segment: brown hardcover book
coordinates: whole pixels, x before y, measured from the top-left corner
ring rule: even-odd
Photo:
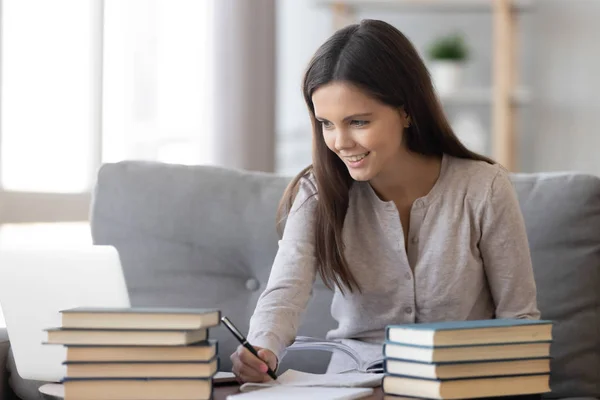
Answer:
[[[141,399],[148,400],[207,400],[211,398],[213,390],[211,379],[118,379],[114,378],[106,379],[95,379],[65,378],[63,382],[65,394],[65,399],[92,400],[137,400]]]
[[[72,345],[76,344],[83,345],[175,345],[186,345],[207,340],[208,336],[208,331],[204,329],[189,331],[165,330],[116,330],[90,329],[86,330],[74,329],[53,328],[47,330],[48,337],[47,344],[53,344]]]
[[[213,327],[220,324],[220,311],[215,309],[158,308],[99,308],[79,307],[62,311],[62,328],[81,329],[138,329],[161,330],[194,330]]]
[[[174,363],[158,362],[138,362],[134,363],[124,362],[65,362],[67,369],[67,377],[72,378],[178,378],[209,378],[216,374],[218,367],[218,359],[216,358],[207,362],[188,362],[184,363],[178,362]]]
[[[67,351],[66,362],[142,362],[146,361],[159,362],[184,362],[188,361],[199,362],[212,360],[218,354],[218,343],[215,339],[190,345],[172,346],[97,346],[71,345],[67,346]]]

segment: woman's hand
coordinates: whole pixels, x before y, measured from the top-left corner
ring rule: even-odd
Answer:
[[[272,351],[256,346],[254,346],[258,353],[260,359],[255,356],[247,349],[244,346],[240,345],[234,353],[230,356],[233,366],[232,371],[236,376],[239,383],[254,382],[267,382],[273,379],[267,374],[267,364],[273,370],[275,370],[277,366],[277,357]]]

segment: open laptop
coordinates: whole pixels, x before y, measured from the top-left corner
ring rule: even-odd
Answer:
[[[130,303],[118,252],[113,246],[84,246],[57,248],[42,248],[0,249],[0,305],[4,315],[9,338],[14,356],[18,374],[23,378],[57,383],[65,377],[66,369],[63,363],[66,357],[66,350],[63,346],[43,344],[47,339],[45,329],[61,326],[61,310],[80,306],[115,307],[129,307]]]

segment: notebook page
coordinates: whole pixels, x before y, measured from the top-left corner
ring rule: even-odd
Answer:
[[[275,380],[268,383],[245,383],[240,387],[240,391],[245,392],[266,387],[276,386],[313,387],[332,387],[341,388],[345,387],[349,388],[364,387],[377,387],[381,385],[384,374],[358,373],[328,374],[314,374],[289,369]]]
[[[337,388],[315,387],[297,387],[291,386],[279,385],[256,391],[245,393],[229,395],[226,400],[279,400],[283,399],[290,400],[304,400],[308,399],[331,400],[347,400],[360,399],[370,395],[374,392],[372,388]]]

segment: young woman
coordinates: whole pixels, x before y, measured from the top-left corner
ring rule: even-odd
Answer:
[[[331,311],[339,326],[326,335],[355,347],[365,358],[380,357],[386,326],[390,324],[497,318],[539,318],[534,278],[525,227],[515,192],[505,169],[492,161],[465,148],[453,133],[436,97],[427,69],[413,46],[401,32],[383,21],[367,20],[339,30],[319,48],[309,65],[304,78],[303,90],[313,127],[313,164],[301,172],[291,183],[283,197],[280,209],[285,225],[268,284],[260,298],[250,323],[249,341],[259,349],[260,360],[241,346],[232,356],[233,371],[241,382],[269,380],[266,363],[274,369],[286,348],[294,341],[301,316],[306,307],[317,272],[329,287],[335,291]],[[328,370],[344,371],[343,361],[334,354]]]

